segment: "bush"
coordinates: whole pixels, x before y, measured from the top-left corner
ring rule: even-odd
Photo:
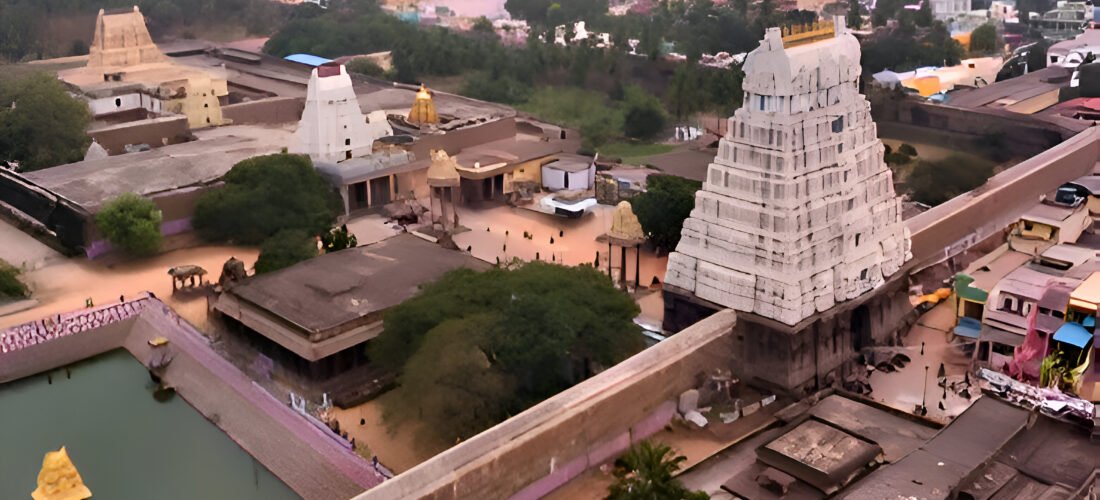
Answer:
[[[0,259],[0,299],[21,299],[29,296],[29,292],[26,286],[19,279],[20,270],[4,261]]]
[[[95,217],[96,227],[113,246],[133,255],[144,256],[153,255],[159,251],[162,241],[161,226],[162,214],[153,202],[133,193],[126,193],[106,203]]]
[[[912,159],[911,157],[903,153],[899,152],[896,152],[885,155],[885,162],[889,165],[895,166],[904,164],[909,163]]]
[[[282,231],[264,241],[261,247],[260,255],[255,265],[256,274],[260,274],[282,269],[317,256],[318,252],[315,239],[302,230],[295,229]]]
[[[385,73],[385,70],[374,62],[364,57],[360,57],[352,60],[346,66],[347,71],[375,77],[383,77]]]
[[[911,145],[907,143],[903,143],[898,147],[898,152],[908,156],[913,157],[918,156],[917,150]]]
[[[623,122],[623,132],[627,137],[646,140],[652,139],[664,129],[666,119],[666,115],[660,101],[656,97],[637,86],[632,85],[625,89],[624,115]]]
[[[274,154],[247,159],[235,165],[225,177],[223,187],[205,193],[197,203],[193,223],[200,236],[209,241],[256,245],[283,230],[298,229],[309,235],[318,235],[330,229],[343,205],[327,183],[314,168],[310,159],[303,155]]]

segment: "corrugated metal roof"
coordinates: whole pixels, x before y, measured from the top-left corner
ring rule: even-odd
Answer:
[[[309,54],[300,54],[292,54],[284,57],[285,60],[315,67],[331,62],[333,60]]]

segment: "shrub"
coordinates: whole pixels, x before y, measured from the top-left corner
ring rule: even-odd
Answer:
[[[133,255],[144,256],[153,255],[159,251],[162,241],[161,228],[162,214],[153,202],[133,193],[126,193],[106,203],[95,217],[97,228],[113,246]]]

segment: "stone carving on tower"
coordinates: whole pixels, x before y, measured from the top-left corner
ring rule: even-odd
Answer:
[[[749,54],[744,64],[744,105],[728,120],[729,125],[689,218],[684,222],[681,241],[669,259],[666,282],[705,300],[791,325],[880,286],[911,257],[908,231],[902,222],[900,206],[870,112],[870,103],[859,93],[860,45],[839,20],[792,31],[769,28],[760,46]]]
[[[372,112],[369,117],[364,117],[354,90],[351,79],[343,64],[329,63],[313,69],[308,85],[307,97],[302,116],[295,134],[290,152],[309,155],[313,160],[333,163],[371,154],[375,140],[394,134],[383,111]]]

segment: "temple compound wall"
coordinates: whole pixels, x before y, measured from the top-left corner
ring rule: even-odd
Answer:
[[[357,500],[405,498],[432,499],[535,499],[547,494],[589,468],[607,463],[636,443],[663,428],[676,412],[676,400],[683,391],[697,386],[697,378],[716,367],[730,369],[731,332],[737,321],[736,313],[727,309],[585,381],[454,447],[358,496]]]

